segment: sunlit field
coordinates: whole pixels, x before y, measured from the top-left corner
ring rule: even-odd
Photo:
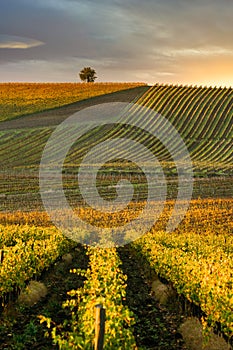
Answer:
[[[233,189],[233,89],[226,88],[168,85],[157,84],[142,91],[143,84],[131,83],[85,84],[0,84],[0,209],[0,299],[1,303],[0,334],[5,347],[10,349],[24,344],[28,347],[38,346],[42,343],[45,349],[92,349],[95,336],[95,304],[102,304],[106,310],[105,337],[105,349],[148,349],[148,342],[162,349],[183,349],[176,332],[183,317],[170,319],[169,312],[154,299],[150,287],[154,276],[171,289],[178,300],[183,300],[191,317],[196,309],[207,340],[209,332],[214,330],[232,344],[233,334],[233,274],[233,201],[232,197]],[[65,236],[46,211],[41,198],[39,176],[42,153],[49,138],[59,123],[54,115],[52,124],[48,111],[62,106],[62,118],[74,111],[76,104],[94,97],[105,94],[105,98],[117,90],[126,95],[130,92],[134,105],[121,128],[113,123],[105,126],[95,127],[74,143],[66,155],[62,170],[62,183],[66,199],[75,215],[94,229],[90,231],[78,228]],[[79,167],[87,152],[100,143],[114,137],[125,138],[141,143],[156,156],[163,172],[166,183],[166,194],[164,203],[158,198],[151,203],[150,209],[136,231],[123,228],[142,214],[146,206],[150,189],[160,193],[162,184],[158,181],[150,188],[147,177],[140,166],[133,162],[123,161],[116,150],[115,157],[99,167],[98,161],[91,167],[86,163],[87,197],[83,197],[78,180]],[[158,115],[165,117],[175,128],[186,145],[192,163],[193,179],[193,189],[188,209],[181,221],[172,231],[167,231],[168,221],[181,213],[174,209],[178,201],[181,206],[185,198],[176,199],[181,187],[184,193],[190,185],[179,177],[185,172],[188,160],[178,157],[179,151],[175,146],[172,156],[162,141],[152,135],[159,127],[163,136],[169,133]],[[120,211],[104,213],[86,203],[85,198],[95,199],[96,193],[111,206],[118,195],[118,182],[122,180],[123,193],[133,188],[133,196],[127,206]],[[16,304],[17,297],[31,279],[41,279],[48,287],[48,296],[32,307]],[[52,205],[58,208],[55,214],[58,222],[66,217],[66,209],[59,206],[59,189],[55,186],[47,191]],[[150,125],[151,133],[130,124],[138,116],[137,109],[141,106],[157,112],[156,116],[152,113],[140,115],[142,126]],[[12,299],[17,315],[12,318],[6,314]],[[50,144],[49,155],[58,152],[64,147],[62,142],[55,147]],[[96,192],[88,188],[88,183],[96,172]],[[96,232],[95,228],[108,229],[107,234]],[[145,232],[146,221],[152,221],[153,225]],[[62,137],[69,139],[69,130],[64,130]],[[152,174],[155,166],[153,162],[147,165]],[[19,321],[24,329],[20,339]],[[28,335],[29,323],[35,332]],[[117,227],[122,227],[122,237],[117,232]],[[37,124],[33,118],[41,118],[41,124]],[[138,157],[137,150],[132,147],[131,151]],[[59,283],[55,278],[56,274],[63,280]],[[144,284],[144,290],[139,292],[140,286]],[[123,95],[117,95],[120,102]]]

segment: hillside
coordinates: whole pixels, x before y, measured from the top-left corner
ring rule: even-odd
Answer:
[[[49,137],[57,125],[74,113],[88,107],[108,102],[137,102],[129,116],[125,116],[125,123],[130,123],[136,114],[137,105],[142,105],[147,108],[154,110],[171,122],[181,136],[187,147],[191,157],[195,177],[194,190],[194,197],[200,197],[219,196],[228,197],[232,195],[233,153],[232,147],[233,131],[233,90],[229,88],[216,88],[163,85],[156,85],[152,87],[141,86],[76,102],[53,110],[31,114],[0,123],[0,193],[3,199],[1,209],[7,208],[12,209],[23,204],[32,209],[40,208],[38,174],[39,165],[44,148]],[[128,137],[141,142],[156,155],[161,163],[168,182],[169,198],[174,198],[176,191],[175,186],[177,170],[173,160],[165,146],[142,130],[139,132],[130,126],[126,126],[120,129],[115,125],[108,126],[95,129],[83,138],[80,142],[76,142],[70,150],[65,161],[64,168],[67,178],[64,184],[71,193],[76,186],[76,177],[78,162],[86,152],[99,142],[115,136]],[[164,130],[158,118],[154,119],[149,115],[141,116],[138,121],[143,125],[150,124],[152,131],[159,127]],[[139,173],[137,169],[125,169],[128,173],[129,171],[137,177]],[[111,175],[116,170],[117,163],[111,169]],[[146,189],[143,183],[143,197]],[[62,137],[69,137],[65,133]]]
[[[8,301],[14,299],[30,278],[41,276],[42,300],[38,301],[39,296],[32,289],[30,298],[22,293],[18,301],[26,299],[28,306],[14,306],[10,324],[7,312],[3,313],[0,334],[4,348],[38,348],[51,349],[55,327],[59,332],[61,342],[67,341],[67,348],[73,348],[73,336],[80,335],[77,339],[91,344],[93,332],[86,338],[90,329],[94,329],[93,306],[102,302],[107,309],[106,330],[106,341],[111,349],[119,345],[119,339],[131,349],[135,348],[135,339],[143,349],[149,346],[164,349],[185,349],[184,316],[198,316],[207,331],[213,327],[222,335],[221,339],[212,333],[208,349],[229,349],[222,336],[232,343],[232,314],[228,312],[232,305],[232,272],[233,154],[232,150],[233,128],[233,89],[161,85],[150,86],[140,86],[71,103],[58,108],[39,111],[0,122],[0,258],[1,276],[0,304],[7,310]],[[89,245],[115,243],[120,248],[84,250],[80,244],[75,248],[72,240]],[[74,216],[80,219],[74,228],[62,197],[70,204]],[[119,197],[128,205],[121,210],[112,210],[112,202]],[[46,329],[46,316],[54,329],[50,338],[43,339]],[[78,111],[79,118],[68,127],[61,123]],[[123,102],[121,113],[108,109],[112,102]],[[103,147],[102,142],[118,139],[118,146]],[[95,204],[102,205],[102,198],[112,211],[101,211]],[[99,108],[103,113],[87,113],[86,107]],[[194,176],[193,189],[192,178],[186,177],[191,162]],[[153,158],[148,159],[137,145],[143,146]],[[196,328],[192,326],[190,337],[197,340]],[[59,224],[63,219],[71,236]],[[187,145],[188,155],[182,152],[183,141]],[[56,143],[47,141],[56,132]],[[196,317],[195,321],[200,335],[201,324]],[[202,337],[193,349],[201,349]],[[80,183],[80,166],[84,171],[84,176]],[[171,222],[172,235],[165,231]],[[106,123],[106,110],[110,115],[110,122]],[[67,332],[66,324],[71,324],[71,332]],[[73,278],[69,275],[70,267],[75,274]],[[90,231],[86,230],[85,223],[92,226]],[[47,98],[37,103],[42,107]],[[92,151],[92,158],[83,158]],[[77,333],[77,325],[84,333]],[[33,280],[28,287],[36,286]],[[123,156],[128,153],[133,160]],[[130,228],[131,221],[137,224]],[[163,176],[158,172],[159,164]],[[41,167],[41,159],[46,162]],[[46,168],[42,176],[40,170]]]
[[[155,110],[169,120],[183,138],[189,151],[196,168],[208,169],[212,168],[213,173],[222,170],[227,170],[232,174],[233,158],[233,88],[194,87],[182,86],[156,85],[148,92],[147,97],[141,103]]]

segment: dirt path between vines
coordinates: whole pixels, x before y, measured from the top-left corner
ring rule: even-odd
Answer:
[[[47,338],[43,335],[47,330],[46,326],[39,324],[38,315],[43,315],[52,318],[57,324],[61,324],[65,319],[69,319],[70,315],[61,306],[63,301],[67,299],[66,291],[79,288],[83,285],[83,279],[75,274],[68,273],[71,268],[78,268],[87,269],[88,259],[82,246],[78,246],[80,247],[72,252],[73,262],[67,263],[60,261],[54,265],[46,272],[41,276],[40,280],[44,283],[48,290],[48,295],[35,305],[31,307],[12,305],[0,321],[0,340],[1,338],[0,350],[23,350],[27,349],[50,350],[58,350],[58,346],[53,344],[51,337]],[[150,293],[150,288],[147,283],[137,260],[129,251],[126,246],[118,250],[118,252],[123,264],[123,272],[128,275],[127,286],[127,297],[126,304],[134,313],[136,320],[134,327],[134,333],[137,344],[140,349],[147,350],[187,350],[179,333],[177,330],[178,324],[170,314],[164,310],[161,310]]]
[[[178,330],[180,323],[180,319],[172,314],[167,310],[160,307],[151,294],[151,289],[148,284],[139,262],[135,256],[131,252],[126,246],[118,249],[118,253],[123,264],[121,267],[123,271],[127,276],[126,304],[134,314],[136,319],[136,323],[134,326],[135,331],[134,333],[138,348],[150,350],[187,350],[181,335]]]
[[[2,316],[0,314],[0,350],[28,350],[32,349],[45,350],[58,350],[58,346],[53,344],[51,337],[45,337],[45,332],[48,330],[44,324],[40,324],[38,316],[43,315],[49,317],[58,324],[60,324],[70,316],[62,307],[62,303],[69,298],[66,293],[73,289],[77,289],[83,286],[84,278],[75,274],[69,273],[70,269],[76,268],[87,269],[88,262],[88,258],[83,248],[80,244],[78,248],[72,251],[73,262],[67,262],[60,260],[54,265],[50,267],[48,271],[45,271],[40,278],[40,281],[44,283],[48,291],[47,296],[33,306],[27,306],[14,304],[6,309]]]

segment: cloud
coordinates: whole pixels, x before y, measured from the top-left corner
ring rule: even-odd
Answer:
[[[28,38],[16,36],[6,35],[0,35],[0,49],[27,49],[39,46],[46,44],[40,41]]]
[[[148,76],[151,80],[179,79],[186,63],[190,64],[190,60],[198,60],[199,65],[211,57],[228,57],[232,59],[233,46],[232,42],[233,24],[232,20],[233,6],[233,1],[225,0],[133,0],[23,0],[1,0],[0,25],[0,33],[14,36],[16,32],[20,39],[0,41],[0,46],[30,48],[30,50],[1,50],[0,61],[0,75],[8,69],[9,78],[11,74],[9,63],[14,63],[15,73],[19,66],[19,75],[28,80],[32,71],[32,64],[35,69],[33,80],[37,75],[40,80],[42,75],[51,80],[57,76],[61,79],[63,70],[64,80],[73,80],[73,72],[87,65],[94,66],[101,80],[126,80],[143,79]],[[21,40],[21,38],[27,38],[36,38],[30,42]]]
[[[233,49],[229,49],[222,47],[207,47],[205,48],[188,48],[172,50],[166,49],[168,50],[163,51],[164,54],[168,56],[181,57],[195,57],[208,56],[206,57],[215,56],[224,56],[224,55],[228,56],[232,56],[233,54]]]
[[[162,72],[157,72],[157,75],[160,76],[173,76],[176,74],[173,72],[164,72],[160,71]]]

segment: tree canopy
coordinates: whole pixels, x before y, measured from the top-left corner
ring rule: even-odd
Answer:
[[[96,75],[96,71],[90,67],[84,67],[80,72],[79,74],[80,78],[82,81],[86,81],[87,83],[92,82],[94,82],[97,77]]]

